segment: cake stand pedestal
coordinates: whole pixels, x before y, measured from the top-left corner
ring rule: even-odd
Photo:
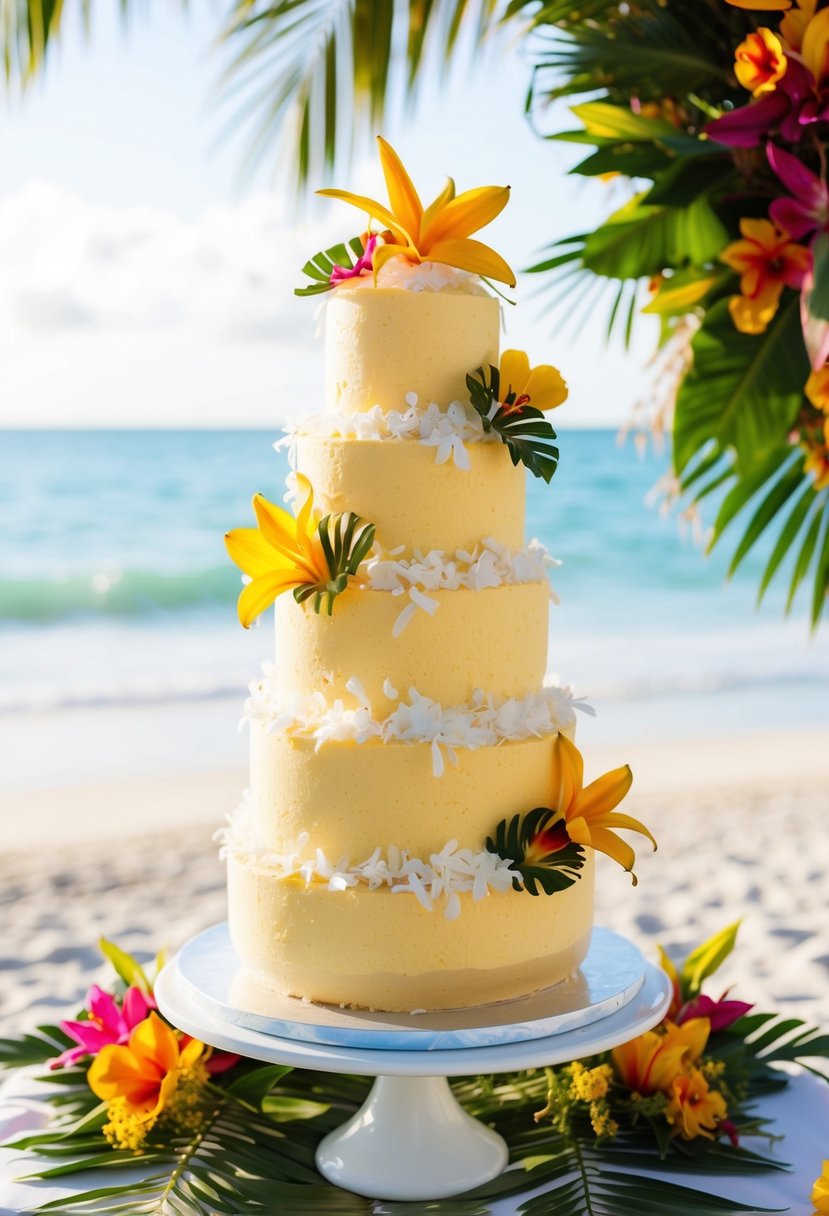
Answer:
[[[638,983],[622,984],[622,997],[596,1005],[580,973],[574,981],[578,998],[584,1002],[581,1020],[564,983],[546,994],[564,1007],[559,1033],[551,1033],[557,1018],[535,998],[465,1012],[472,1029],[463,1026],[463,1013],[424,1016],[376,1015],[317,1006],[271,994],[275,1005],[273,1022],[256,999],[238,1001],[240,968],[224,926],[217,926],[189,942],[159,975],[154,991],[160,1010],[178,1028],[212,1046],[263,1061],[322,1071],[345,1072],[378,1078],[362,1108],[341,1127],[322,1139],[315,1156],[319,1170],[329,1181],[354,1193],[381,1200],[432,1200],[450,1197],[494,1179],[508,1163],[506,1141],[462,1110],[449,1087],[447,1077],[509,1072],[568,1062],[606,1050],[631,1039],[660,1022],[668,1008],[671,994],[667,975],[644,960],[626,939],[599,929],[581,972],[591,975],[591,955],[624,957],[626,948],[630,971],[638,967]],[[428,1016],[441,1046],[425,1046],[424,1025]],[[285,1017],[285,1001],[295,1014],[295,1038]],[[410,1037],[422,1045],[406,1048],[406,1026],[417,1032]],[[309,1033],[339,1040],[334,1042],[309,1041]],[[377,1041],[378,1047],[348,1045],[349,1037],[360,1043]],[[280,1034],[253,1027],[277,1024]]]

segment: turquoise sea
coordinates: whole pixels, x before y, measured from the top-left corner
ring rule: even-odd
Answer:
[[[236,621],[234,604],[240,581],[224,552],[223,531],[250,522],[250,497],[257,489],[278,501],[288,465],[272,446],[276,434],[256,431],[124,431],[0,432],[0,505],[0,731],[6,742],[1,785],[17,787],[241,762],[244,747],[233,731],[246,685],[272,648],[268,625],[245,633]],[[600,740],[718,734],[759,728],[788,729],[829,719],[829,627],[816,640],[809,636],[805,602],[784,620],[781,591],[771,593],[761,612],[754,611],[761,550],[727,583],[728,546],[706,559],[689,531],[646,501],[668,467],[666,457],[650,450],[644,457],[605,431],[567,431],[560,434],[561,464],[550,488],[529,477],[528,527],[563,563],[553,579],[562,604],[551,615],[551,667],[596,703],[600,713],[592,732]],[[510,622],[506,619],[492,646],[510,646]]]

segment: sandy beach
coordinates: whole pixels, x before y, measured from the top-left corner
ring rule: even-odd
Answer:
[[[652,955],[658,941],[679,953],[732,920],[743,918],[739,949],[722,971],[722,982],[761,1007],[785,1009],[791,1015],[829,1025],[829,753],[827,733],[764,733],[636,746],[592,747],[587,752],[588,777],[628,759],[637,775],[629,809],[653,827],[661,847],[655,856],[639,850],[639,886],[631,891],[628,877],[600,858],[597,921],[626,933]],[[95,943],[102,933],[147,958],[163,945],[174,950],[194,932],[224,918],[224,873],[210,836],[235,803],[246,777],[233,770],[5,795],[3,802],[5,848],[0,867],[4,922],[0,1016],[6,1034],[62,1015],[81,999],[91,980],[107,975]]]

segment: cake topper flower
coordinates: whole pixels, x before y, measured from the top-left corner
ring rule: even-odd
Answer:
[[[610,771],[583,788],[583,759],[577,747],[563,734],[559,733],[554,742],[552,795],[550,808],[539,808],[500,823],[493,838],[488,838],[486,845],[488,850],[510,860],[524,878],[523,887],[532,895],[538,894],[536,883],[549,895],[572,884],[579,876],[578,871],[583,864],[583,847],[589,847],[607,854],[632,874],[633,884],[638,883],[633,870],[635,858],[634,850],[616,834],[617,830],[633,831],[645,835],[656,849],[656,840],[641,822],[615,810],[632,786],[632,775],[629,766]]]
[[[491,248],[470,237],[496,218],[508,203],[510,187],[489,186],[474,188],[456,196],[454,181],[450,178],[439,195],[425,209],[414,185],[396,152],[383,138],[378,136],[379,153],[389,197],[389,206],[368,197],[337,189],[321,189],[319,195],[342,200],[356,206],[381,225],[383,242],[373,252],[372,267],[375,283],[381,267],[393,257],[401,256],[413,263],[438,262],[515,287],[515,275],[503,258]]]
[[[475,374],[466,376],[471,404],[481,418],[485,432],[495,432],[508,448],[513,464],[523,463],[532,473],[549,483],[557,466],[559,450],[553,444],[557,437],[551,425],[544,417],[544,413],[559,406],[568,396],[567,385],[556,368],[549,365],[540,365],[531,369],[527,353],[508,349],[502,354],[499,367],[479,368]]]
[[[322,519],[314,510],[312,485],[302,474],[297,474],[297,517],[256,494],[252,502],[259,527],[236,529],[226,534],[225,541],[231,558],[251,580],[242,591],[238,603],[239,620],[245,628],[282,593],[292,590],[297,603],[313,597],[313,609],[319,613],[324,605],[330,616],[336,596],[343,591],[374,543],[375,528],[352,512],[329,515]]]

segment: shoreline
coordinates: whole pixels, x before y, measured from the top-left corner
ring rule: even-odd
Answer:
[[[133,838],[196,832],[207,841],[237,804],[247,781],[246,772],[236,764],[193,772],[112,779],[99,783],[23,789],[0,793],[5,853],[41,851],[44,844],[63,849]],[[582,743],[586,762],[585,783],[610,769],[629,762],[634,773],[634,785],[629,801],[633,812],[638,804],[657,812],[661,803],[692,798],[714,803],[799,790],[809,794],[829,812],[829,730],[806,731],[756,731],[722,737],[696,736],[662,742]]]

